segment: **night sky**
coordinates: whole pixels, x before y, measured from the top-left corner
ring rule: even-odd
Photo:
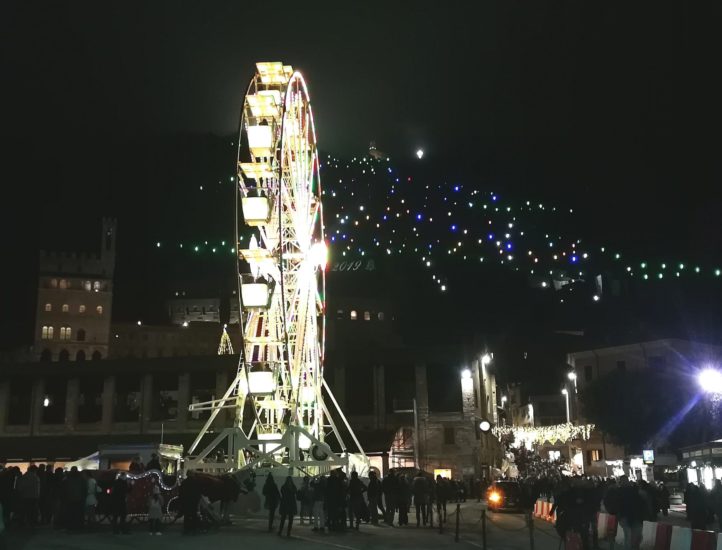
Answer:
[[[309,82],[321,149],[342,156],[362,155],[372,139],[400,165],[411,164],[417,147],[426,149],[425,165],[415,167],[438,180],[483,183],[498,191],[585,209],[584,229],[591,236],[642,250],[715,260],[720,250],[720,129],[719,34],[710,15],[682,5],[582,6],[578,3],[506,2],[474,3],[364,3],[130,2],[8,2],[0,14],[0,68],[3,85],[1,136],[5,199],[1,203],[7,262],[0,299],[14,311],[33,310],[37,249],[90,248],[96,245],[95,228],[101,215],[118,215],[126,281],[144,264],[142,250],[156,237],[187,239],[195,233],[219,234],[224,224],[217,208],[188,199],[190,190],[233,174],[233,147],[243,93],[257,60],[281,60],[302,69]],[[22,320],[3,315],[3,345],[26,341]]]

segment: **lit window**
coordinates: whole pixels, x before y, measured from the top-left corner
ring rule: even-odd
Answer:
[[[69,327],[61,327],[60,330],[59,336],[60,340],[70,340],[71,338],[71,328]]]
[[[67,304],[63,304],[62,307],[62,312],[68,312],[69,310],[69,305]]]
[[[378,320],[380,321],[384,321],[385,315],[384,317],[384,312],[379,312],[377,315]]]
[[[44,308],[46,312],[48,312],[52,311],[52,305],[50,303],[46,303]]]
[[[96,310],[97,314],[102,315],[103,313],[103,306],[100,305],[96,307]]]
[[[58,283],[57,279],[51,279],[50,284],[51,287],[53,288],[57,288],[58,284]]]
[[[41,335],[42,339],[52,339],[53,337],[53,333],[54,331],[52,326],[43,326]]]
[[[79,304],[78,312],[80,313],[84,313],[86,310],[86,306],[81,304],[80,306]]]
[[[95,291],[99,291],[100,289],[100,282],[98,281],[94,281],[93,286],[93,290]]]
[[[590,449],[592,450],[588,450],[588,463],[591,464],[592,462],[596,462],[600,460],[600,450],[598,449]]]
[[[64,289],[68,288],[68,285],[66,280],[65,279],[61,279],[59,282],[59,287],[60,289]]]
[[[84,284],[84,289],[87,291],[91,291],[91,282],[89,281],[85,281]]]
[[[353,320],[357,320],[357,311],[355,310],[351,310],[350,313],[350,319]]]
[[[371,319],[371,314],[369,311],[365,311],[364,314],[364,320],[366,321],[370,321]]]

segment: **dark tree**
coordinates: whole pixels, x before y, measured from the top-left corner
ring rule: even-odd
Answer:
[[[585,417],[603,431],[616,443],[623,445],[631,452],[638,452],[645,448],[661,448],[672,445],[686,445],[700,442],[704,436],[704,429],[709,419],[706,408],[708,404],[700,398],[695,381],[687,373],[648,369],[615,371],[599,379],[581,394],[581,399]]]

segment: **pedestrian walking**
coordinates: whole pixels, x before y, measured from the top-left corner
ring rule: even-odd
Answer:
[[[313,523],[312,517],[313,511],[313,492],[310,483],[310,476],[304,476],[301,487],[298,491],[298,497],[300,504],[299,521],[302,526],[306,517],[309,521],[309,523]]]
[[[385,511],[382,502],[382,487],[375,470],[371,470],[369,473],[369,481],[367,489],[368,507],[371,522],[374,526],[378,524],[378,513],[380,508],[383,517],[385,517]]]
[[[667,517],[669,512],[670,504],[670,494],[667,488],[664,483],[660,483],[658,492],[659,504],[659,508],[664,516]]]
[[[39,511],[40,484],[40,480],[36,472],[37,468],[35,465],[30,465],[23,476],[16,479],[15,490],[20,505],[22,524],[33,530],[37,524]]]
[[[419,471],[413,480],[412,485],[413,502],[415,507],[416,517],[416,526],[418,527],[427,525],[427,508],[429,497],[428,483],[426,478],[423,475],[422,471]]]
[[[437,518],[439,523],[445,523],[447,519],[447,503],[450,493],[449,480],[445,479],[441,475],[437,475],[436,480],[436,498]]]
[[[83,472],[85,476],[86,486],[85,511],[85,519],[88,526],[94,526],[97,520],[97,514],[96,516],[98,501],[97,497],[99,490],[95,479],[90,471],[87,470]]]
[[[412,496],[411,485],[408,479],[405,475],[400,475],[398,478],[398,485],[399,489],[398,496],[398,509],[399,513],[398,524],[400,526],[408,526],[408,513],[411,503]]]
[[[690,483],[685,493],[685,502],[687,506],[687,515],[692,529],[705,530],[707,525],[708,512],[707,503],[707,495],[703,489],[693,483]]]
[[[356,471],[352,471],[348,487],[349,503],[349,516],[352,529],[355,521],[355,529],[358,531],[361,520],[367,520],[368,516],[368,509],[366,506],[363,495],[367,490],[366,486],[363,484]]]
[[[393,471],[389,473],[382,481],[382,487],[385,504],[385,522],[390,525],[394,525],[393,524],[398,503],[398,497],[399,489],[398,480]]]
[[[290,537],[292,526],[294,516],[297,514],[297,490],[291,476],[289,475],[283,485],[280,492],[280,527],[279,525],[278,535],[281,536],[285,522],[288,520],[286,537]]]
[[[129,485],[126,472],[120,472],[112,484],[110,497],[112,517],[113,532],[116,534],[129,534],[129,530],[126,523],[127,509],[127,497],[129,490]]]
[[[183,531],[184,535],[191,535],[196,533],[199,525],[198,516],[199,505],[202,494],[201,488],[195,472],[190,470],[180,486],[179,491],[180,510],[184,518],[183,525]]]
[[[154,491],[149,500],[148,506],[149,534],[158,536],[162,535],[161,528],[161,523],[163,515],[163,501],[159,491],[156,491],[157,487],[154,487]]]
[[[271,472],[269,472],[265,481],[262,492],[265,499],[265,507],[268,511],[268,530],[270,533],[273,529],[273,526],[276,510],[278,506],[281,495]]]
[[[313,527],[311,531],[325,533],[326,521],[325,505],[326,487],[326,477],[319,477],[311,482],[311,489],[313,501]]]

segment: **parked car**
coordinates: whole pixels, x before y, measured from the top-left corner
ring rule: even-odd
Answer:
[[[510,511],[522,511],[522,493],[520,484],[516,481],[506,480],[495,481],[488,489],[486,497],[487,503],[487,508],[491,511],[499,511],[503,510]]]

